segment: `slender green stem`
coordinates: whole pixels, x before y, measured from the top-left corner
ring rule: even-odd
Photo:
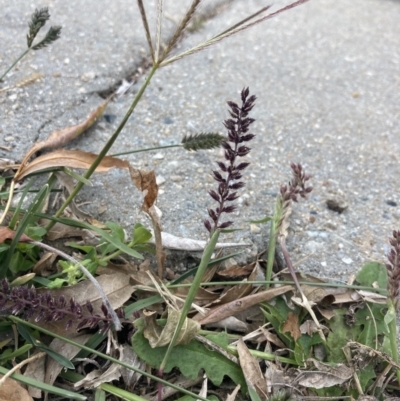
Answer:
[[[102,353],[96,350],[76,342],[45,329],[14,316],[9,316],[7,318],[15,323],[19,323],[32,328],[52,337],[57,338],[78,348],[98,356],[111,362],[124,367],[128,369],[165,385],[197,399],[204,401],[209,401],[205,398],[197,395],[187,390],[168,382],[146,372],[140,369],[134,368],[131,364],[125,363],[119,360]]]
[[[114,133],[110,138],[84,176],[85,179],[89,179],[92,174],[101,162],[108,152],[118,137],[138,103],[142,96],[145,90],[149,84],[154,74],[158,68],[158,65],[153,65],[153,66],[149,74],[144,83],[135,97],[129,109],[125,115],[123,119]],[[80,180],[75,187],[66,200],[60,208],[55,215],[56,218],[60,217],[63,212],[76,196],[84,185]],[[54,226],[55,222],[51,221],[46,227],[47,230],[49,230]]]
[[[13,63],[3,74],[0,78],[0,81],[3,80],[3,79],[14,66],[32,49],[28,48],[13,62]]]
[[[219,237],[220,231],[216,229],[211,237],[211,238],[204,251],[199,267],[195,276],[192,283],[184,304],[181,313],[180,319],[178,323],[172,338],[160,367],[159,372],[163,372],[167,362],[170,354],[173,348],[180,333],[180,331],[186,319],[188,313],[191,307],[193,301],[201,284],[201,281],[208,266],[210,261]]]
[[[276,245],[276,220],[274,215],[271,221],[271,223],[269,236],[268,255],[267,261],[266,276],[266,281],[265,286],[267,290],[270,286],[270,283],[272,276],[273,267],[275,255]]]
[[[388,314],[391,314],[392,316],[391,320],[388,325],[389,329],[389,337],[391,349],[392,356],[393,360],[397,363],[399,362],[399,358],[397,344],[397,334],[396,313],[395,308],[391,299],[388,299],[388,305],[389,307]],[[396,368],[396,373],[398,382],[400,387],[400,370]]]
[[[129,151],[115,154],[110,155],[110,156],[115,157],[125,155],[132,154],[149,151],[164,149],[176,147],[182,147],[182,144],[172,144],[174,145],[156,146],[158,147],[147,148]]]

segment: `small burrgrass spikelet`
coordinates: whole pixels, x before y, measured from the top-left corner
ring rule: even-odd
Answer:
[[[48,11],[48,7],[44,7],[39,10],[35,8],[35,12],[34,12],[31,17],[31,21],[29,23],[29,32],[27,36],[27,44],[28,48],[30,48],[32,44],[33,41],[40,30],[45,24],[48,19],[49,21],[50,15]]]
[[[226,138],[218,133],[199,133],[201,134],[185,135],[181,142],[184,149],[190,151],[204,150],[211,149],[219,147]]]
[[[93,328],[103,324],[99,331],[104,333],[111,327],[113,320],[104,304],[102,304],[101,309],[103,316],[94,313],[93,305],[88,300],[83,306],[72,298],[68,300],[63,296],[53,297],[50,292],[38,293],[34,286],[22,286],[10,287],[8,280],[4,279],[0,283],[0,315],[4,315],[11,314],[17,316],[21,316],[26,320],[33,318],[36,323],[41,321],[48,322],[56,322],[67,318],[65,325],[67,331],[74,323],[78,321],[77,330],[86,327]],[[125,318],[124,314],[122,310],[117,310],[117,314],[119,318]]]
[[[208,210],[211,220],[205,220],[204,224],[206,228],[210,233],[218,229],[223,229],[232,225],[233,221],[227,221],[220,224],[220,219],[223,213],[231,213],[237,208],[233,205],[227,205],[238,197],[236,190],[242,188],[246,185],[243,181],[239,181],[242,177],[241,172],[251,163],[245,162],[237,164],[237,158],[245,156],[250,152],[250,148],[242,144],[253,139],[255,135],[248,133],[249,127],[255,120],[248,117],[248,113],[253,109],[256,97],[253,95],[249,97],[249,88],[244,88],[241,93],[242,104],[240,107],[234,102],[227,102],[230,108],[229,112],[232,118],[224,121],[224,124],[228,131],[228,139],[221,144],[225,150],[225,158],[226,162],[219,162],[217,163],[222,173],[216,170],[213,171],[213,178],[219,183],[217,191],[213,190],[209,191],[210,196],[218,203],[218,207]]]
[[[46,34],[42,41],[33,46],[32,45],[32,50],[38,50],[43,48],[60,38],[62,26],[51,26],[49,30]]]
[[[387,269],[388,275],[388,296],[391,300],[396,310],[399,304],[400,284],[400,231],[393,230],[392,236],[389,240],[391,247],[391,249],[387,256],[389,262],[385,264]]]
[[[39,10],[36,9],[31,18],[31,20],[29,23],[29,32],[27,36],[27,45],[29,49],[34,50],[38,50],[43,48],[60,38],[61,30],[61,26],[51,26],[45,36],[40,42],[33,46],[32,45],[33,41],[42,27],[44,26],[47,20],[51,17],[48,11],[48,7],[44,7]]]

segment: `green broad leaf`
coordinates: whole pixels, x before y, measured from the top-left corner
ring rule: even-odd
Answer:
[[[216,386],[220,385],[225,375],[229,376],[235,383],[245,387],[246,383],[241,368],[236,364],[226,358],[221,354],[208,348],[197,340],[192,340],[188,345],[177,345],[172,350],[164,370],[167,374],[176,366],[185,377],[193,380],[197,378],[200,370],[204,369],[207,376]],[[149,342],[143,336],[142,330],[138,330],[132,337],[132,347],[139,357],[152,367],[159,368],[166,352],[168,346],[151,349]]]
[[[119,225],[113,222],[109,221],[104,224],[111,230],[111,235],[115,238],[116,238],[123,242],[124,240],[125,242],[125,233],[123,228]]]
[[[325,398],[329,399],[332,397],[338,397],[344,394],[344,390],[339,386],[333,386],[331,387],[327,387],[320,389],[313,389],[311,390],[315,391],[318,396],[322,398],[323,397],[327,397]]]
[[[393,304],[388,310],[384,317],[384,323],[388,326],[395,318],[396,320],[396,312],[393,306]]]
[[[374,368],[374,363],[372,362],[365,366],[361,369],[357,369],[356,373],[358,375],[361,387],[365,392],[371,383],[371,380],[375,378],[376,374]]]
[[[271,323],[280,339],[283,341],[288,348],[293,349],[295,345],[294,339],[292,337],[288,332],[283,333],[283,325],[287,320],[290,312],[299,314],[299,308],[295,306],[294,310],[289,307],[284,299],[280,297],[274,300],[274,305],[267,303],[263,303],[262,312],[269,322]]]
[[[28,226],[25,231],[25,234],[32,238],[33,239],[37,240],[41,240],[44,235],[46,235],[47,232],[45,228],[38,226]]]
[[[344,316],[347,310],[348,309],[343,308],[335,310],[336,315],[329,320],[329,324],[330,332],[327,338],[327,345],[329,352],[328,358],[328,362],[339,363],[347,363],[345,356],[342,349],[348,342],[357,339],[361,333],[362,327],[356,325],[350,326],[346,324]]]
[[[318,333],[315,333],[311,336],[304,334],[296,340],[294,351],[294,356],[296,361],[300,366],[304,364],[306,359],[311,358],[312,345],[323,344],[323,341]]]
[[[9,264],[9,268],[11,272],[15,274],[19,272],[24,272],[30,269],[34,266],[35,262],[31,260],[26,260],[24,256],[20,251],[16,251],[11,257]]]
[[[152,236],[151,232],[144,227],[144,226],[139,223],[138,223],[134,225],[133,236],[133,245],[144,244],[145,244],[149,241]]]
[[[382,336],[382,334],[389,335],[387,326],[385,322],[385,315],[383,312],[386,308],[384,305],[368,303],[369,309],[366,305],[363,309],[358,309],[355,315],[355,326],[359,326],[360,334],[357,336],[356,341],[368,346],[372,348],[376,348],[376,341],[378,337]]]
[[[388,282],[387,270],[385,265],[381,263],[377,262],[367,262],[358,273],[356,277],[356,280],[360,285],[373,287],[373,283],[377,282],[379,287],[386,290]]]

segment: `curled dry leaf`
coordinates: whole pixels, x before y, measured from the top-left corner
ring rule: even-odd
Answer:
[[[28,175],[48,168],[57,167],[64,167],[86,169],[90,167],[96,158],[98,154],[76,150],[70,150],[63,149],[48,153],[38,157],[27,165],[21,167],[19,174],[15,176],[14,180],[19,181]],[[96,169],[97,172],[107,172],[112,168],[116,168],[128,170],[129,168],[129,162],[110,156],[105,156],[99,165]]]
[[[143,194],[143,199],[142,210],[149,215],[152,221],[156,250],[156,256],[158,268],[158,274],[161,279],[164,275],[164,264],[166,255],[163,251],[162,231],[160,219],[155,206],[158,194],[158,186],[156,182],[155,171],[147,171],[133,168],[131,165],[129,167],[131,178],[135,185]]]
[[[153,313],[145,317],[145,328],[143,333],[144,337],[148,339],[149,343],[152,348],[161,347],[169,344],[174,334],[181,315],[181,313],[170,308],[168,308],[168,318],[165,327],[159,326],[156,321],[156,315]],[[188,344],[200,330],[200,324],[190,319],[186,318],[175,344]]]
[[[47,277],[55,273],[56,268],[54,263],[57,257],[56,253],[50,252],[45,252],[41,257],[39,261],[33,266],[33,271],[36,275],[44,277]]]
[[[95,370],[91,372],[83,379],[75,383],[74,384],[74,388],[78,389],[83,388],[87,389],[90,388],[96,388],[103,383],[118,380],[122,376],[125,384],[127,388],[132,389],[134,385],[140,379],[141,375],[129,370],[124,367],[114,363],[104,372],[100,370]],[[138,358],[131,346],[126,344],[118,346],[119,356],[119,361],[126,363],[135,368],[141,369],[145,369],[145,363]]]
[[[10,378],[6,378],[6,379],[0,388],[0,400],[3,401],[33,401],[33,398],[29,395],[28,391],[21,386],[18,382]],[[0,375],[0,379],[4,376]]]
[[[38,151],[46,148],[49,149],[61,148],[74,139],[94,124],[98,118],[102,115],[111,97],[109,97],[104,101],[92,112],[88,116],[84,121],[76,125],[64,128],[64,129],[52,132],[46,140],[35,144],[32,147],[25,156],[14,178],[15,182],[20,180],[27,174],[22,172],[26,170],[26,164],[31,156]]]
[[[318,370],[319,371],[305,371],[300,374],[298,383],[306,388],[310,387],[319,389],[327,387],[331,387],[336,385],[340,385],[351,379],[353,375],[354,371],[350,368],[345,365],[341,364],[337,364],[336,366],[328,365],[311,358],[307,361],[311,361]]]
[[[254,294],[250,295],[223,305],[213,308],[204,316],[197,314],[193,319],[197,321],[202,325],[208,324],[212,323],[217,322],[227,317],[232,316],[249,308],[254,305],[270,300],[277,296],[293,290],[292,286],[287,285],[275,288],[271,288],[267,290]]]
[[[299,326],[299,317],[298,315],[293,313],[294,312],[289,312],[287,319],[284,323],[282,329],[282,333],[284,333],[289,332],[292,337],[295,341],[300,337],[301,337],[301,332]]]
[[[263,376],[258,362],[254,356],[253,357],[242,339],[240,339],[237,345],[237,349],[239,357],[239,362],[244,374],[245,379],[248,386],[253,388],[257,393],[261,399],[268,399],[266,381]]]
[[[6,241],[7,240],[13,240],[15,235],[15,231],[14,231],[9,228],[5,226],[0,226],[0,243],[2,243]],[[30,242],[34,240],[24,234],[23,233],[20,237],[19,241],[22,242]]]
[[[80,352],[80,348],[65,342],[56,338],[52,340],[49,346],[50,348],[59,354],[70,360],[76,356]],[[53,358],[47,357],[45,369],[44,382],[48,384],[53,384],[64,367]],[[76,342],[80,344],[84,344],[88,341],[92,334],[79,334],[75,333],[68,336]]]

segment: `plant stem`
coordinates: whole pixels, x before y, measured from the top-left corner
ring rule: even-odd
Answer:
[[[276,228],[276,219],[274,215],[272,219],[271,218],[271,223],[269,236],[268,255],[267,261],[266,276],[266,280],[265,287],[267,290],[270,286],[270,282],[272,277],[273,266],[275,257],[276,243],[276,235],[277,237]]]
[[[32,49],[28,48],[12,63],[12,64],[5,72],[0,78],[0,81],[4,80],[3,79],[14,66]]]
[[[123,119],[114,133],[110,138],[83,177],[88,180],[102,160],[106,155],[118,137],[138,103],[142,96],[145,90],[149,84],[154,74],[158,68],[158,65],[153,65],[153,66],[149,74],[144,83],[135,97],[129,109],[125,115]],[[55,215],[56,218],[60,217],[63,212],[66,208],[76,196],[83,186],[84,185],[80,180],[75,187],[66,200],[60,208]],[[50,230],[56,223],[52,221],[46,226],[46,230]]]
[[[397,336],[396,313],[395,308],[391,299],[389,297],[388,300],[388,308],[389,306],[388,314],[391,315],[391,320],[389,324],[388,323],[389,331],[389,336],[392,356],[393,360],[397,363],[399,362],[399,358],[397,344]],[[398,382],[400,387],[400,369],[396,369],[396,373]]]
[[[109,156],[116,157],[124,155],[132,154],[149,151],[156,150],[171,148],[176,147],[182,147],[182,144],[172,144],[174,145],[156,146],[158,147],[147,148],[129,151],[115,154]]]
[[[180,333],[180,331],[186,319],[188,313],[191,307],[193,301],[201,284],[202,279],[210,261],[219,237],[220,232],[219,230],[215,230],[211,237],[211,238],[204,251],[200,264],[189,291],[182,309],[180,319],[178,323],[167,350],[163,360],[160,366],[159,372],[163,372],[171,352]]]

